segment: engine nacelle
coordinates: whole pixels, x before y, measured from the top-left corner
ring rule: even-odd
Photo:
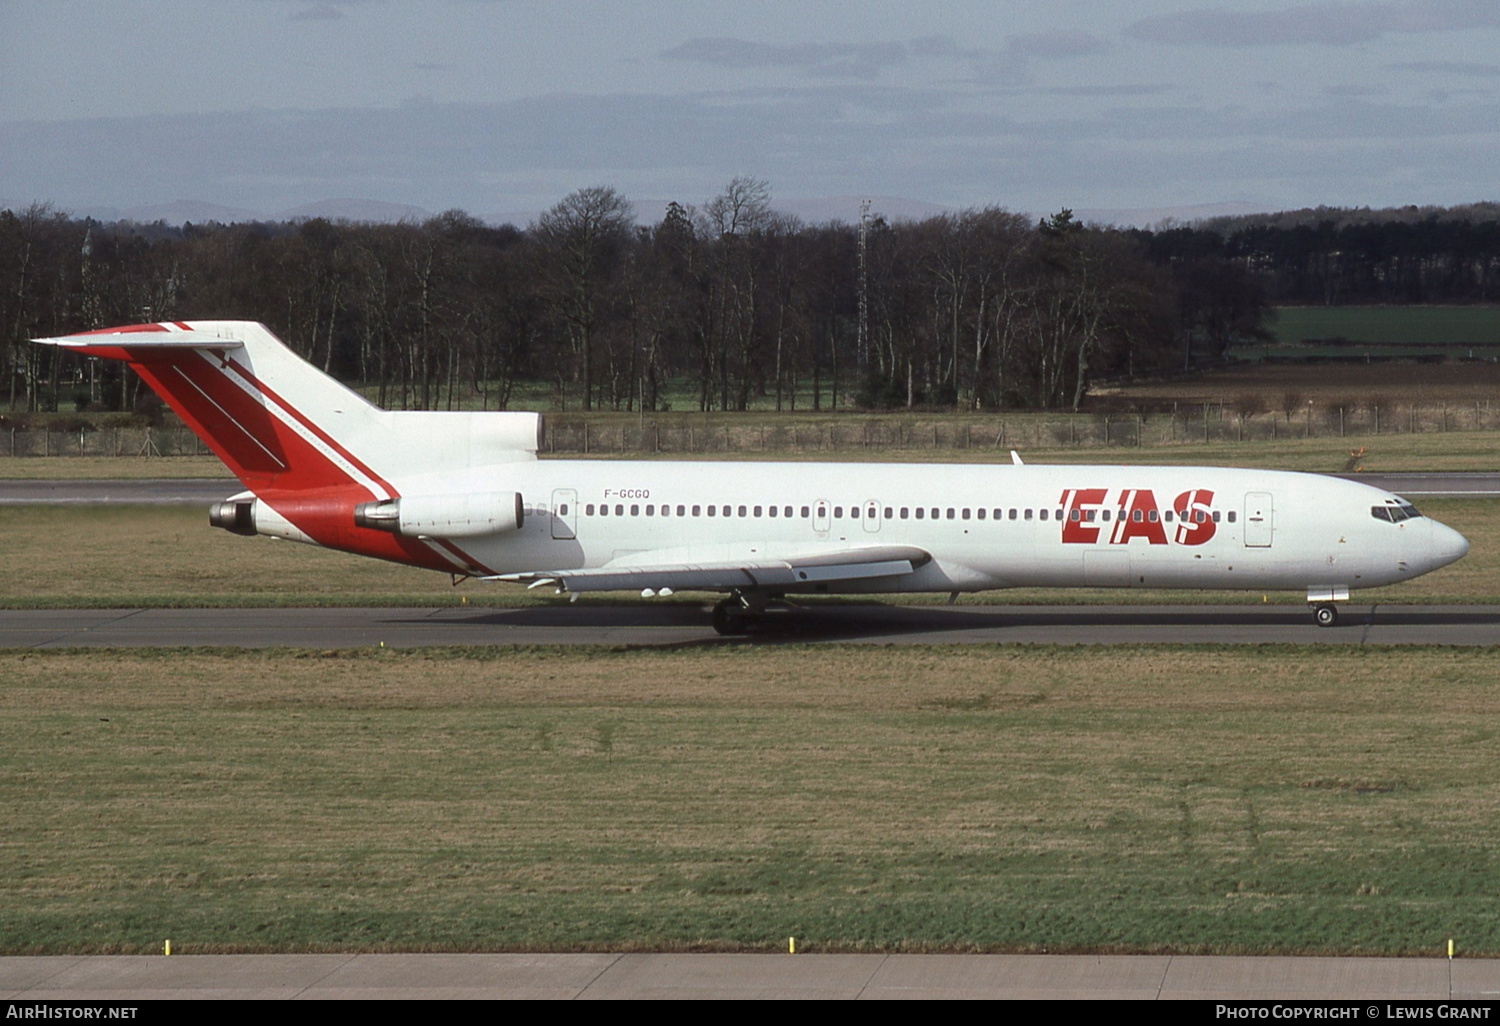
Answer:
[[[262,500],[251,495],[241,495],[212,505],[208,513],[211,526],[222,528],[236,534],[248,536],[263,535],[304,542],[313,542],[310,537]]]
[[[395,499],[363,503],[354,508],[354,521],[357,526],[386,531],[408,537],[461,538],[492,535],[520,529],[524,521],[523,499],[519,492],[477,492],[448,495],[407,495]]]

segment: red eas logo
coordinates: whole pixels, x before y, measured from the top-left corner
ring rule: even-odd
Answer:
[[[1167,530],[1172,530],[1172,542],[1183,545],[1201,545],[1213,537],[1217,526],[1212,517],[1213,490],[1193,489],[1180,493],[1171,503],[1171,523],[1164,518],[1151,489],[1120,489],[1111,496],[1109,489],[1065,489],[1059,501],[1063,509],[1062,541],[1066,544],[1098,544],[1102,540],[1109,544],[1128,544],[1132,539],[1140,538],[1152,545],[1169,544]]]

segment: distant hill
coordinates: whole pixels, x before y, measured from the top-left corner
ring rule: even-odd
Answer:
[[[375,200],[342,198],[315,202],[284,210],[276,215],[275,220],[306,220],[318,218],[373,223],[393,223],[406,220],[420,222],[430,219],[434,214],[417,206],[384,202]]]

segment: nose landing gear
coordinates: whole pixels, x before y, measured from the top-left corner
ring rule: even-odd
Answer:
[[[1307,601],[1313,608],[1314,622],[1321,627],[1333,627],[1337,625],[1339,616],[1335,602],[1349,601],[1349,589],[1346,585],[1334,587],[1308,587],[1307,592]]]

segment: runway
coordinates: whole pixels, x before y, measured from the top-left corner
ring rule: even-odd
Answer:
[[[683,604],[576,605],[561,601],[557,605],[516,609],[454,608],[82,609],[0,611],[0,647],[13,649],[214,646],[255,648],[288,647],[313,649],[498,645],[768,645],[794,643],[943,644],[1012,643],[1079,645],[1151,644],[1500,645],[1500,606],[1343,605],[1340,626],[1320,629],[1301,606],[967,606],[821,605],[774,612],[749,636],[722,638],[712,631],[706,606]]]
[[[0,505],[210,505],[242,490],[242,486],[232,478],[202,479],[68,480],[0,480]],[[1328,475],[1361,482],[1414,499],[1429,497],[1500,497],[1500,472],[1434,472],[1430,473],[1351,474]]]
[[[1374,1001],[1469,1002],[1491,1005],[1500,993],[1500,962],[1489,960],[1176,956],[815,954],[373,954],[0,957],[0,1000],[61,1002],[186,999],[657,999],[682,998],[793,999],[1066,999],[1345,1002],[1356,1018],[1417,1017],[1420,1007],[1389,1012]]]

